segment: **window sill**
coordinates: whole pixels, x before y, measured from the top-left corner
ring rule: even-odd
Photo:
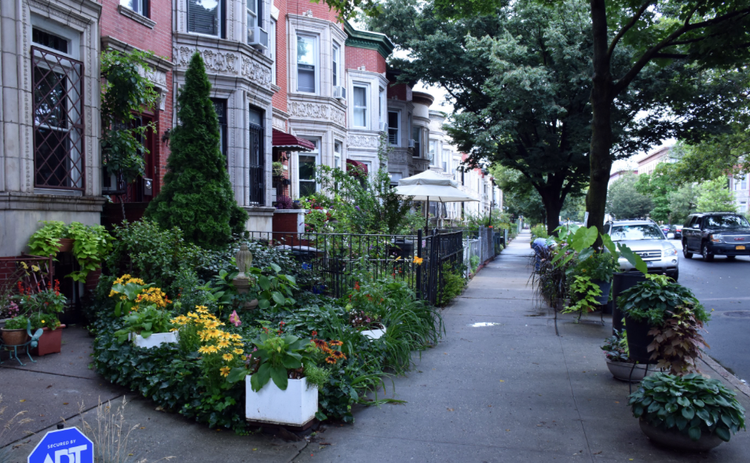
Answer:
[[[80,190],[72,190],[49,188],[44,188],[34,187],[34,194],[40,195],[61,196],[69,196],[78,197],[83,196],[83,192]]]
[[[118,9],[119,13],[147,27],[151,29],[155,27],[156,23],[155,21],[122,5],[118,5]]]

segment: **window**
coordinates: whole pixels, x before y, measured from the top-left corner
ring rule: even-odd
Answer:
[[[399,119],[400,113],[398,112],[388,111],[388,134],[389,144],[393,146],[399,146]]]
[[[277,83],[277,79],[276,72],[277,74],[276,59],[277,54],[276,49],[276,21],[272,19],[270,23],[269,38],[269,57],[273,60],[272,67],[272,72],[271,76],[273,85]]]
[[[83,79],[83,63],[70,57],[75,55],[77,48],[70,38],[62,34],[52,33],[38,27],[32,27],[32,40],[35,45],[31,48],[32,60],[33,115],[35,182],[36,187],[84,190],[84,175],[83,162],[84,158]]]
[[[319,150],[319,140],[308,140],[315,145],[315,150],[313,151],[298,155],[298,167],[299,176],[298,174],[299,197],[309,196],[317,191],[317,187],[315,179],[315,172]]]
[[[368,87],[354,84],[353,87],[353,127],[367,128],[367,93]]]
[[[304,36],[300,35],[297,39],[297,92],[316,93],[317,82],[316,69],[316,54],[317,43],[315,37]]]
[[[225,156],[227,168],[229,164],[227,148],[227,100],[223,99],[216,99],[212,98],[212,100],[219,124],[220,132],[220,151]]]
[[[149,0],[120,0],[120,5],[128,8],[146,17],[149,17]]]
[[[261,37],[255,37],[255,28],[258,27],[263,28],[263,22],[262,7],[263,3],[262,0],[246,0],[247,30],[247,41],[249,44],[261,42]]]
[[[338,141],[334,141],[334,167],[340,169],[341,167],[342,144],[342,143]]]
[[[188,26],[188,31],[191,32],[215,36],[223,36],[223,19],[224,0],[187,0]]]
[[[384,113],[383,111],[386,106],[385,95],[385,90],[382,86],[379,89],[379,111],[378,116],[379,114],[379,120],[378,120],[381,125],[385,123],[386,122],[384,118]],[[382,130],[382,127],[379,127],[379,130]]]
[[[334,43],[332,50],[332,67],[333,77],[332,81],[334,86],[340,86],[339,80],[340,52],[340,47]]]
[[[265,152],[263,142],[264,136],[263,111],[250,106],[248,115],[249,119],[249,183],[250,187],[249,196],[250,205],[265,205]]]
[[[415,126],[412,129],[412,138],[414,145],[413,151],[412,153],[413,157],[417,157],[422,158],[421,145],[421,134],[422,130],[421,127]]]
[[[735,191],[742,190],[747,190],[748,188],[747,176],[742,176],[744,177],[735,177],[733,181],[734,185],[734,189]]]

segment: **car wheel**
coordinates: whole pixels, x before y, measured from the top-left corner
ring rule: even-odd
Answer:
[[[683,242],[683,247],[682,245],[683,250],[683,254],[686,259],[691,259],[693,255],[693,253],[688,251],[687,243],[685,242]]]
[[[708,261],[713,261],[714,255],[708,251],[707,247],[707,243],[703,243],[701,251],[702,256],[705,261],[710,262]]]
[[[736,260],[736,256],[726,256],[728,261],[732,261]]]
[[[679,277],[679,269],[675,269],[675,271],[673,272],[666,272],[666,275],[677,281]]]

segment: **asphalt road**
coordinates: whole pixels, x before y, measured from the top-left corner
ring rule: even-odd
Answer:
[[[708,354],[723,366],[740,378],[750,382],[750,321],[750,257],[739,257],[734,261],[728,261],[724,256],[716,256],[713,262],[704,262],[700,255],[694,255],[692,259],[685,259],[681,255],[679,283],[691,289],[708,311],[713,310],[711,319],[703,336],[710,347]],[[682,249],[679,240],[671,240],[677,248]]]

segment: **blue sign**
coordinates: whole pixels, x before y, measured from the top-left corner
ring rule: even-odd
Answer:
[[[74,427],[66,429],[50,431],[45,436],[34,449],[29,456],[27,462],[30,463],[94,463],[94,449],[93,442],[89,439],[78,429]]]

